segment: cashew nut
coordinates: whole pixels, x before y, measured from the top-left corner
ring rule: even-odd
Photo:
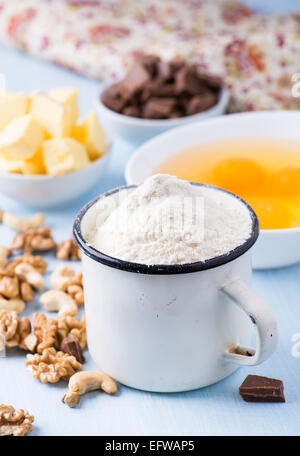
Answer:
[[[0,298],[0,311],[4,311],[7,312],[11,311],[15,311],[19,314],[20,313],[24,310],[25,306],[25,304],[23,300],[17,298],[15,299],[10,299]]]
[[[6,266],[8,259],[11,254],[11,250],[5,247],[1,246],[0,247],[0,268],[4,268]]]
[[[44,225],[44,215],[41,213],[37,213],[27,219],[26,218],[22,218],[13,214],[8,212],[4,212],[3,215],[3,223],[10,227],[10,228],[14,229],[18,231],[24,231],[28,228],[38,228]]]
[[[27,263],[19,263],[15,268],[15,273],[25,278],[26,281],[35,288],[39,289],[43,287],[43,279],[42,274],[38,271],[31,265]]]
[[[62,290],[65,283],[66,283],[71,279],[75,277],[75,271],[70,267],[66,265],[62,264],[56,268],[52,274],[50,279],[52,288],[56,290]]]
[[[116,383],[111,377],[104,373],[95,371],[85,371],[81,372],[78,372],[71,377],[68,384],[69,390],[63,397],[62,401],[71,407],[75,407],[80,401],[82,395],[90,391],[98,390],[102,390],[109,394],[114,394],[117,392],[118,388]]]
[[[73,316],[77,314],[78,309],[76,304],[74,300],[66,293],[62,291],[56,290],[49,290],[42,294],[40,298],[40,302],[46,311],[53,312],[58,311],[58,316],[59,316],[65,313]]]

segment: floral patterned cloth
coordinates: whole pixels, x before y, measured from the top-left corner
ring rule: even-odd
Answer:
[[[292,98],[292,75],[300,71],[300,19],[296,16],[260,16],[246,6],[235,0],[119,0],[104,2],[92,0],[80,1],[36,0],[0,0],[0,40],[31,54],[51,61],[88,76],[108,81],[122,78],[127,70],[141,53],[155,53],[166,59],[180,57],[197,63],[206,71],[222,76],[231,92],[229,112],[269,109],[300,109],[300,98]]]

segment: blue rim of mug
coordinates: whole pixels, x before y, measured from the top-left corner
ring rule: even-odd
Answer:
[[[246,206],[251,216],[252,222],[252,227],[250,236],[244,243],[238,246],[227,254],[223,254],[207,260],[190,263],[168,265],[160,264],[149,265],[131,262],[112,257],[97,250],[86,242],[81,231],[81,223],[83,218],[88,210],[101,199],[112,195],[120,191],[137,187],[137,185],[122,186],[108,191],[89,202],[79,211],[74,222],[73,229],[74,238],[78,246],[83,253],[90,258],[100,263],[113,268],[129,272],[145,274],[158,275],[184,274],[212,269],[226,264],[234,260],[244,254],[253,246],[257,239],[259,234],[259,222],[256,214],[250,205],[240,197],[233,193],[213,185],[191,182],[192,185],[202,186],[215,189],[221,191],[230,195],[237,199]]]

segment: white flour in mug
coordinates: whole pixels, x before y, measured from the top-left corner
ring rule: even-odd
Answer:
[[[227,254],[238,246],[243,244],[250,236],[252,227],[252,219],[250,213],[245,205],[229,194],[212,188],[201,186],[196,186],[168,175],[155,175],[150,177],[140,186],[130,191],[123,190],[119,192],[123,199],[118,201],[115,194],[112,207],[106,216],[102,210],[112,197],[108,197],[99,201],[96,220],[96,226],[87,240],[94,248],[110,256],[128,261],[145,264],[181,264],[207,260],[223,254]]]

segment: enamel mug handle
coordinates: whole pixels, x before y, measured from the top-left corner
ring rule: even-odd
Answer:
[[[256,365],[261,363],[267,359],[274,351],[277,345],[278,335],[277,323],[269,305],[244,282],[238,277],[233,277],[222,287],[222,291],[232,299],[238,307],[242,309],[249,317],[256,329],[256,349],[245,347],[228,348],[223,357],[229,361],[242,365]]]

